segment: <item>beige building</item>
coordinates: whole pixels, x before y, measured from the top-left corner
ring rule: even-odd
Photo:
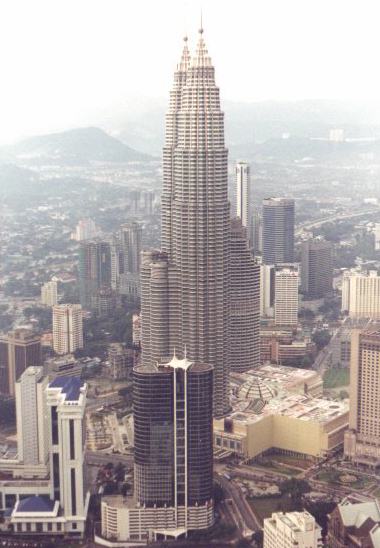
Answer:
[[[53,347],[55,352],[60,355],[70,354],[83,347],[83,328],[82,307],[78,304],[63,304],[53,306]]]
[[[350,318],[359,318],[380,319],[380,276],[378,276],[377,271],[370,271],[367,273],[354,272],[350,271],[344,274],[342,284],[342,311],[348,311]]]
[[[49,281],[44,284],[41,288],[41,301],[43,305],[49,306],[53,306],[57,304],[58,304],[58,300],[57,283],[56,281]]]
[[[235,452],[247,458],[253,458],[271,449],[300,454],[309,457],[321,457],[343,444],[344,432],[348,425],[348,402],[336,402],[318,398],[322,390],[322,380],[316,372],[307,370],[267,365],[243,374],[232,374],[232,395],[231,399],[233,410],[226,418],[214,420],[214,448]],[[280,370],[277,375],[275,369]],[[291,370],[287,376],[287,369]]]
[[[293,547],[306,548],[323,548],[321,532],[321,528],[316,522],[314,517],[307,511],[300,512],[273,513],[271,517],[264,519],[264,548],[289,548]]]
[[[298,325],[298,309],[299,299],[298,295],[299,281],[299,272],[298,265],[294,264],[284,264],[276,267],[275,276],[274,316],[276,325]]]
[[[350,391],[350,405],[349,428],[345,435],[344,452],[346,457],[354,462],[367,464],[375,467],[380,465],[380,335],[380,331],[358,331],[352,331],[351,346]]]

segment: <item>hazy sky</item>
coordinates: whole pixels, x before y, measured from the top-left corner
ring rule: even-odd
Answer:
[[[374,0],[146,0],[0,0],[0,143],[8,142],[21,136],[83,124],[95,123],[104,111],[130,108],[134,96],[162,97],[167,95],[185,27],[188,31],[191,47],[196,39],[200,10],[202,5],[206,41],[216,67],[217,79],[224,99],[243,100],[319,98],[373,100],[380,101],[380,30],[380,0]]]

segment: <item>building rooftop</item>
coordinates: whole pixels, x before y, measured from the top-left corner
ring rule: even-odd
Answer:
[[[44,497],[38,496],[32,496],[21,500],[18,503],[16,510],[17,513],[25,513],[29,512],[33,513],[38,512],[38,513],[43,512],[53,512],[56,502],[56,501]]]
[[[57,388],[61,389],[61,393],[65,395],[65,401],[78,401],[82,390],[85,386],[85,382],[81,380],[77,375],[73,377],[59,377],[53,380],[48,386],[48,388]]]
[[[380,509],[378,501],[372,501],[360,503],[356,503],[352,504],[345,500],[342,503],[338,505],[338,507],[343,523],[346,527],[350,527],[354,526],[358,528],[364,523],[367,518],[371,518],[375,522],[380,522]]]
[[[296,368],[292,367],[277,365],[266,364],[259,367],[259,368],[250,370],[244,373],[231,373],[230,375],[232,382],[240,385],[246,382],[256,381],[260,380],[276,391],[286,390],[290,391],[296,387],[309,382],[322,382],[320,375],[314,370]]]

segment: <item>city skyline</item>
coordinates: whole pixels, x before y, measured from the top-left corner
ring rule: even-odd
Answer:
[[[143,94],[153,100],[165,96],[165,85],[176,59],[170,45],[186,33],[192,34],[199,25],[200,10],[203,9],[205,24],[212,40],[215,63],[225,65],[218,78],[226,99],[240,101],[321,99],[372,100],[380,108],[376,90],[379,86],[379,78],[374,68],[379,44],[375,25],[378,8],[368,0],[364,2],[366,9],[357,10],[353,2],[344,3],[344,26],[340,3],[295,1],[285,4],[274,0],[251,3],[246,0],[238,0],[233,9],[209,0],[185,2],[143,0],[137,4],[115,0],[106,6],[105,1],[75,3],[71,1],[60,8],[42,0],[31,3],[19,0],[0,6],[0,19],[7,22],[0,37],[0,45],[4,51],[12,50],[12,57],[4,57],[3,72],[5,81],[12,81],[12,85],[4,88],[0,111],[1,120],[0,143],[7,143],[27,135],[53,131],[79,125],[99,123],[116,114],[133,110]],[[19,39],[21,31],[29,45],[26,51]],[[138,43],[139,55],[129,54]],[[91,6],[91,25],[88,24],[88,14]],[[135,20],[142,20],[144,25],[134,25]],[[20,19],[20,8],[26,17]],[[20,33],[12,32],[16,25]],[[150,66],[149,74],[143,69]],[[87,37],[83,41],[83,28]],[[30,81],[38,83],[29,87]],[[155,81],[152,88],[148,81]],[[70,41],[66,39],[69,29]]]

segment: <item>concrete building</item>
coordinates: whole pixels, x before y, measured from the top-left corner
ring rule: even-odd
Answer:
[[[72,237],[77,241],[81,241],[88,240],[92,239],[96,237],[98,232],[96,225],[92,219],[88,218],[89,219],[85,219],[79,220],[74,233]]]
[[[248,238],[251,239],[251,196],[250,167],[248,163],[244,162],[237,162],[235,168],[236,190],[236,217],[240,219],[243,227],[246,227]]]
[[[250,459],[269,451],[281,452],[311,458],[320,458],[343,444],[344,432],[348,426],[348,401],[334,402],[320,398],[323,388],[322,379],[315,371],[267,365],[242,374],[231,374],[232,398],[231,396],[232,411],[223,419],[214,419],[214,448],[233,452]]]
[[[126,500],[120,496],[103,498],[102,503],[102,541],[132,542],[153,540],[160,536],[178,537],[193,529],[206,529],[214,522],[212,493],[213,477],[212,424],[212,383],[213,371],[210,365],[192,363],[187,358],[179,359],[174,355],[169,362],[154,366],[139,366],[134,369],[133,400],[134,404],[134,430],[135,480],[134,497]]]
[[[23,464],[24,468],[22,475],[28,477],[28,467],[31,475],[36,475],[34,468],[40,469],[38,475],[46,476],[47,471],[48,449],[47,411],[45,393],[48,381],[44,376],[42,367],[28,367],[15,384],[16,408],[18,460]]]
[[[214,398],[215,414],[220,416],[228,410],[229,299],[230,209],[228,198],[228,153],[224,143],[224,122],[220,104],[219,89],[215,83],[214,68],[207,50],[201,29],[195,55],[191,60],[186,41],[182,57],[175,74],[166,121],[166,138],[163,153],[162,233],[162,252],[145,253],[142,268],[142,358],[145,365],[154,364],[163,356],[171,354],[174,348],[183,353],[186,347],[189,360],[214,366]]]
[[[274,315],[275,285],[275,270],[276,270],[274,265],[270,265],[260,264],[260,313],[261,317],[273,317]]]
[[[231,237],[230,258],[231,262],[230,277],[230,365],[231,371],[244,371],[258,366],[260,362],[260,342],[259,338],[260,328],[260,267],[255,261],[249,248],[246,229],[242,224],[240,219],[233,219],[231,223]]]
[[[74,353],[78,349],[83,348],[83,324],[82,309],[81,305],[75,304],[62,304],[53,307],[53,346],[54,350],[57,354],[62,355]]]
[[[48,359],[45,363],[45,371],[50,380],[52,380],[58,377],[71,376],[69,377],[75,376],[80,377],[82,373],[83,365],[79,360],[75,359],[73,355],[68,354],[60,357]]]
[[[379,407],[380,395],[380,331],[371,331],[353,331],[351,341],[350,390],[350,411],[349,430],[345,433],[344,453],[347,458],[356,463],[360,463],[375,467],[380,466],[380,411]]]
[[[289,326],[298,324],[298,319],[299,297],[298,293],[299,285],[299,274],[298,265],[294,264],[279,265],[275,270],[275,286],[274,309],[274,317],[276,325],[287,325]]]
[[[132,379],[132,371],[134,366],[135,356],[135,350],[131,348],[126,348],[124,344],[118,343],[113,343],[109,345],[108,352],[108,359],[110,367],[109,373],[111,377],[115,380],[122,379]]]
[[[44,284],[41,288],[41,301],[43,305],[49,306],[53,306],[57,304],[58,304],[58,296],[57,285],[58,285],[56,281],[49,281]]]
[[[96,308],[97,302],[97,292],[102,287],[107,287],[111,286],[112,279],[111,256],[111,245],[109,241],[105,241],[98,239],[94,239],[81,242],[79,253],[79,283],[80,301],[83,308],[91,309]]]
[[[268,198],[263,201],[262,215],[263,219],[262,247],[263,261],[265,264],[294,263],[294,200],[285,198]]]
[[[133,345],[140,348],[141,346],[141,315],[137,313],[134,313],[132,317],[132,339]]]
[[[350,318],[357,318],[380,319],[380,276],[378,276],[377,271],[370,271],[367,273],[353,272],[349,271],[343,275],[342,288],[342,311],[348,311]]]
[[[293,366],[297,367],[304,364],[305,359],[313,360],[317,352],[315,343],[311,341],[310,337],[305,337],[301,339],[296,339],[291,331],[268,330],[260,330],[260,357],[261,363],[275,363],[280,365]]]
[[[290,512],[284,513],[280,512],[272,514],[271,518],[264,519],[264,526],[263,530],[264,534],[264,548],[287,548],[291,547],[310,548],[323,548],[321,532],[321,528],[316,522],[314,517],[307,511],[302,512]]]
[[[41,340],[40,336],[36,335],[31,331],[26,329],[17,329],[8,333],[7,336],[0,336],[0,393],[11,396],[15,396],[15,383],[28,366],[40,366],[42,358],[41,353]]]
[[[302,243],[301,260],[301,291],[307,298],[311,300],[323,298],[332,291],[333,272],[332,255],[332,245],[330,241],[317,240],[308,240]]]
[[[123,257],[123,273],[139,274],[141,263],[141,259],[140,259],[142,247],[142,228],[140,224],[136,222],[131,222],[122,225],[120,228],[120,241]]]
[[[380,508],[378,500],[358,503],[353,503],[346,499],[339,503],[328,517],[328,525],[327,544],[329,548],[355,548],[359,547],[380,548]]]

